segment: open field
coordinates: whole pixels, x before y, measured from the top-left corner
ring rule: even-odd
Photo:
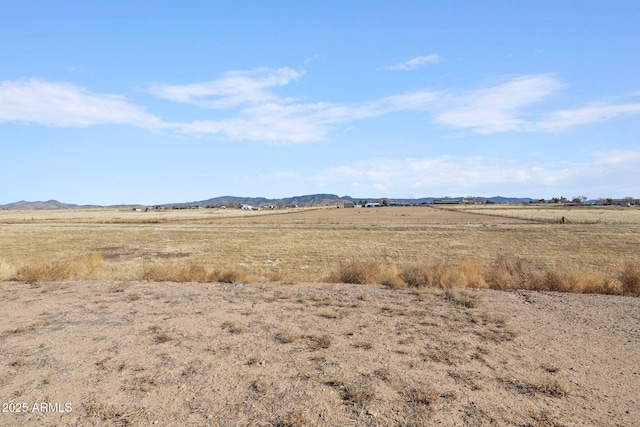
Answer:
[[[614,221],[558,224],[515,218],[522,211],[521,207],[482,209],[481,215],[470,211],[427,207],[394,207],[374,209],[303,209],[288,211],[190,210],[142,212],[108,210],[32,211],[0,211],[0,280],[20,280],[24,281],[100,279],[105,280],[206,281],[346,281],[388,283],[400,288],[404,284],[457,287],[522,288],[637,295],[640,291],[640,225],[638,208],[623,210],[629,222]],[[589,209],[587,214],[597,218],[610,218],[617,215],[618,209]],[[365,277],[350,279],[348,273],[366,269]],[[576,218],[578,210],[572,209],[565,217]]]
[[[509,426],[639,426],[640,354],[640,279],[640,223],[630,220],[556,224],[518,216],[517,209],[476,212],[429,207],[396,207],[373,209],[303,209],[288,211],[189,210],[157,212],[98,210],[0,212],[0,394],[5,411],[0,414],[0,426],[44,425],[291,426],[486,425]],[[466,288],[519,289],[505,291]]]
[[[500,216],[552,223],[558,223],[563,216],[565,219],[565,223],[582,224],[640,224],[640,208],[626,208],[614,206],[564,206],[534,205],[530,206],[522,205],[518,206],[500,205],[454,205],[447,208],[458,212],[475,213]]]

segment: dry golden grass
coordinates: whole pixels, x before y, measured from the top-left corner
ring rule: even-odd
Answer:
[[[572,224],[625,224],[636,225],[640,224],[640,209],[614,206],[584,206],[538,205],[449,205],[445,209],[460,213],[476,213],[486,215],[523,219],[536,222],[555,224],[561,223],[561,218],[565,217],[565,225]]]
[[[619,279],[622,285],[622,290],[625,295],[636,296],[640,296],[640,263],[632,264],[634,263],[628,263],[625,267],[620,274]]]
[[[155,212],[135,212],[104,209],[94,210],[0,212],[0,280],[16,280],[35,284],[51,281],[80,280],[130,280],[239,283],[250,281],[325,281],[359,284],[381,283],[395,289],[407,287],[527,289],[639,295],[640,223],[634,222],[639,209],[592,208],[564,208],[573,215],[582,215],[580,221],[564,224],[536,223],[522,214],[548,215],[543,209],[523,207],[457,207],[449,209],[429,207],[394,207],[374,209],[301,209],[290,211],[195,210]],[[559,208],[554,213],[571,218],[570,214]]]

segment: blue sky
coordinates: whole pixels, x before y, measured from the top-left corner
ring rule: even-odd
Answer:
[[[586,196],[590,198],[640,196],[640,1],[349,1],[130,1],[1,1],[0,24],[0,204],[23,200],[57,200],[76,204],[163,203],[200,200],[223,195],[279,197],[319,193],[371,197],[514,196],[540,198]]]

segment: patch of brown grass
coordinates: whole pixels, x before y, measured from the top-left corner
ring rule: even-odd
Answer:
[[[143,266],[140,279],[144,280],[158,282],[168,281],[175,282],[197,282],[204,283],[209,282],[232,283],[247,281],[250,277],[248,270],[238,267],[234,267],[214,269],[207,267],[204,263],[195,261],[187,262],[174,261],[172,262],[159,262],[147,264]]]
[[[415,264],[417,265],[412,265],[405,268],[400,272],[400,278],[410,287],[418,288],[437,285],[436,266],[429,264]]]
[[[626,295],[640,297],[640,264],[628,262],[618,277],[621,283],[622,293]]]
[[[28,264],[21,267],[17,270],[16,277],[17,281],[22,281],[33,284],[45,281],[62,281],[71,278],[73,271],[71,263],[64,261],[53,261],[35,260]]]
[[[174,340],[175,338],[167,332],[163,330],[160,326],[156,325],[149,327],[149,331],[153,333],[154,337],[154,341],[159,344],[168,342]]]
[[[142,277],[143,280],[158,282],[166,281],[179,282],[204,282],[211,281],[211,274],[204,265],[196,263],[181,264],[177,263],[163,263],[146,264],[143,268]]]
[[[427,262],[408,266],[403,269],[399,276],[408,286],[417,288],[424,287],[454,288],[461,287],[473,287],[482,288],[487,287],[486,283],[479,265],[473,258],[465,257],[456,262],[447,264],[442,262],[431,263]]]
[[[484,272],[476,259],[469,257],[465,257],[458,261],[457,266],[459,270],[464,276],[464,280],[467,287],[480,288],[485,288],[488,286],[484,278]]]
[[[282,343],[292,343],[296,341],[300,338],[300,335],[290,330],[286,329],[281,331],[276,335],[276,339]]]
[[[335,283],[364,284],[372,284],[380,281],[381,267],[377,262],[362,260],[352,260],[352,261],[341,264],[335,272],[330,276],[328,280]]]
[[[75,265],[76,275],[83,278],[91,279],[95,279],[100,278],[101,273],[104,272],[106,264],[105,265],[105,260],[102,254],[97,252],[92,252],[87,255],[82,257],[75,261]]]
[[[412,390],[409,394],[409,401],[420,404],[429,405],[434,405],[440,402],[440,394],[431,389],[427,388],[417,388]]]
[[[122,405],[117,405],[93,400],[83,405],[87,415],[90,419],[95,420],[96,425],[105,422],[109,425],[117,425],[122,426],[147,424],[149,420],[149,416],[143,408],[133,408]]]
[[[478,307],[480,300],[479,296],[473,294],[468,291],[464,291],[459,289],[449,289],[445,291],[444,296],[446,299],[464,307],[469,308],[474,308]]]
[[[352,384],[344,387],[343,392],[343,399],[355,405],[363,406],[375,399],[376,395],[374,387],[371,385],[364,385]]]
[[[620,294],[619,284],[611,277],[603,273],[598,272],[588,268],[572,266],[574,267],[562,267],[557,269],[551,270],[546,273],[542,282],[536,290],[545,290],[561,292],[580,293]]]
[[[268,394],[272,389],[271,384],[264,380],[255,380],[252,385],[252,389],[261,394]]]
[[[305,412],[300,408],[294,408],[288,412],[278,420],[275,425],[277,427],[305,427],[311,424],[309,420],[305,415]]]
[[[542,281],[542,273],[530,261],[510,255],[500,255],[495,260],[493,264],[485,274],[485,279],[491,289],[534,289],[539,288]]]
[[[223,283],[235,283],[248,281],[250,279],[250,275],[248,271],[244,269],[237,267],[228,268],[214,271],[212,277],[212,281]]]
[[[328,335],[323,335],[321,336],[308,336],[309,342],[309,348],[314,351],[321,349],[326,349],[330,347],[332,343],[332,338]]]
[[[246,331],[247,330],[244,326],[240,325],[235,322],[231,321],[226,321],[222,323],[222,328],[228,331],[233,334],[240,334]]]
[[[374,346],[374,344],[370,341],[359,341],[361,342],[356,342],[353,346],[356,348],[358,348],[366,350],[371,350]]]
[[[569,389],[567,385],[561,381],[555,378],[549,378],[541,381],[531,387],[536,391],[540,393],[546,394],[553,397],[563,397],[569,394]]]
[[[141,299],[142,297],[140,293],[134,292],[129,294],[128,293],[127,299],[128,301],[133,302]]]
[[[569,387],[563,382],[556,378],[546,378],[535,381],[523,381],[511,378],[511,379],[502,380],[503,382],[516,389],[523,394],[532,394],[539,393],[554,397],[563,397],[569,394]]]

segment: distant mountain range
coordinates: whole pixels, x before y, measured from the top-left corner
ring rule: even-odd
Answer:
[[[446,198],[428,197],[415,199],[374,198],[355,198],[348,196],[339,196],[332,194],[315,194],[276,199],[271,199],[259,197],[222,196],[200,201],[158,204],[158,206],[170,207],[193,207],[200,206],[204,207],[226,205],[232,206],[239,205],[263,206],[263,205],[313,207],[333,206],[349,202],[357,203],[361,201],[378,201],[386,199],[390,202],[413,204],[432,203],[437,200],[469,200],[474,202],[504,204],[529,203],[536,200],[529,198],[514,198],[497,196],[488,198],[480,197],[466,197]],[[92,205],[81,205],[64,203],[54,200],[44,202],[40,201],[31,202],[23,201],[0,205],[0,209],[21,210],[61,209],[82,208],[118,207],[139,207],[145,205],[112,205],[108,206]]]
[[[55,209],[87,208],[96,208],[101,207],[96,205],[79,205],[63,203],[55,200],[50,200],[45,202],[39,201],[32,202],[26,201],[21,201],[7,204],[3,205],[0,205],[0,209],[21,210],[32,210]]]

